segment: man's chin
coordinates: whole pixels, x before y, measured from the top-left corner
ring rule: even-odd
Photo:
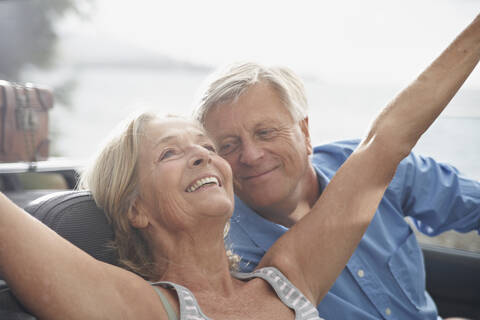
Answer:
[[[275,196],[264,194],[259,194],[251,195],[241,194],[237,194],[238,197],[246,204],[250,207],[256,209],[267,208],[274,207],[277,202],[278,204],[278,196],[273,197]]]

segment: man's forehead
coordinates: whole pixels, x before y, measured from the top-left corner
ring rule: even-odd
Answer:
[[[293,120],[288,111],[275,113],[271,112],[262,112],[262,110],[250,110],[246,113],[239,107],[228,105],[217,105],[212,108],[207,115],[205,123],[205,128],[208,133],[217,137],[220,135],[226,135],[241,130],[253,130],[259,127],[278,125],[285,123],[292,124]]]

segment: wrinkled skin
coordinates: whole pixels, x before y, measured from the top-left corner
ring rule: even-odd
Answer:
[[[175,118],[164,120],[155,120],[146,125],[145,136],[142,140],[139,163],[140,192],[132,216],[133,224],[140,228],[145,227],[148,223],[157,225],[168,230],[183,230],[207,218],[219,218],[226,221],[231,216],[233,209],[233,190],[231,180],[231,170],[227,162],[216,154],[214,144],[199,127],[187,121]],[[189,193],[186,188],[199,179],[208,176],[216,176],[222,186],[209,184]]]
[[[269,84],[259,82],[251,87],[237,99],[214,106],[206,115],[205,128],[216,144],[219,154],[227,160],[231,166],[234,174],[234,181],[235,193],[251,207],[268,219],[288,225],[295,221],[278,221],[279,216],[292,214],[302,202],[311,205],[318,197],[319,192],[315,180],[315,173],[308,158],[312,151],[308,129],[308,118],[296,122],[284,106],[277,93]]]

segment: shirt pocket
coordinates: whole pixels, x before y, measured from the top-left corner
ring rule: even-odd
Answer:
[[[388,266],[396,282],[410,302],[419,310],[426,306],[425,287],[425,270],[423,256],[421,250],[418,245],[416,238],[413,232],[407,237],[405,242],[398,248],[390,258],[388,262]]]

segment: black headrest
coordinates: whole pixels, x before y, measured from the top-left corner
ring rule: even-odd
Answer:
[[[117,257],[114,250],[109,245],[114,237],[113,231],[105,216],[103,210],[97,207],[90,192],[86,191],[65,191],[63,192],[57,192],[43,196],[29,203],[24,209],[56,232],[61,236],[92,256],[97,259],[112,264],[117,265]]]

